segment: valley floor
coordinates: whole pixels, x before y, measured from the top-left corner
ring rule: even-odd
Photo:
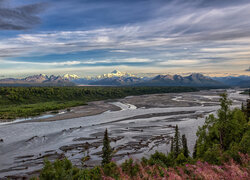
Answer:
[[[0,138],[4,140],[0,144],[0,177],[16,175],[26,177],[36,173],[43,165],[43,158],[47,158],[50,160],[66,156],[76,165],[81,165],[81,158],[85,155],[90,155],[91,158],[85,164],[90,167],[100,163],[103,133],[106,128],[110,131],[111,146],[117,149],[113,159],[119,163],[130,157],[136,158],[147,157],[156,151],[165,152],[169,151],[169,140],[174,132],[174,127],[177,123],[181,133],[185,133],[188,140],[188,146],[191,152],[195,142],[197,128],[204,123],[205,116],[211,113],[215,113],[219,108],[219,94],[226,90],[221,90],[206,90],[198,92],[182,93],[174,93],[134,96],[130,96],[121,99],[91,102],[86,106],[71,108],[70,112],[60,113],[52,117],[40,119],[25,119],[10,123],[0,124]],[[240,94],[241,91],[228,89],[229,96],[233,101],[233,107],[240,107],[241,103],[246,101],[247,96]]]

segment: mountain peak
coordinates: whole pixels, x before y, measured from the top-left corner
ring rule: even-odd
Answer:
[[[97,77],[98,79],[109,78],[125,77],[134,77],[136,76],[126,72],[121,72],[117,70],[112,71],[111,73],[105,74],[98,76]]]
[[[71,80],[76,79],[80,79],[78,78],[80,77],[75,74],[65,74],[63,77],[63,78]]]
[[[207,79],[207,77],[200,73],[193,73],[189,75],[189,77],[199,79]]]

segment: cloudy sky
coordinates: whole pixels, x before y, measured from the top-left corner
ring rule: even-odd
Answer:
[[[249,75],[250,57],[250,0],[244,0],[124,0],[27,0],[23,1],[17,0],[0,0],[0,77],[15,76],[21,76],[40,73],[55,74],[74,73],[81,76],[105,73],[116,69],[133,73],[181,73],[199,72],[212,75],[241,74]]]

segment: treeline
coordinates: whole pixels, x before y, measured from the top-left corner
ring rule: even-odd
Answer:
[[[40,174],[39,180],[58,180],[64,179],[71,180],[84,179],[88,180],[95,179],[97,180],[102,179],[167,179],[226,179],[250,179],[250,129],[248,108],[244,107],[241,109],[230,109],[231,101],[227,98],[227,94],[222,94],[220,101],[221,108],[217,112],[217,116],[211,115],[207,117],[205,123],[197,132],[197,140],[194,149],[193,155],[190,154],[187,145],[187,140],[184,134],[181,136],[177,125],[171,143],[170,152],[163,153],[157,152],[151,155],[149,159],[143,158],[139,161],[135,161],[130,159],[119,165],[112,161],[112,156],[115,151],[111,148],[107,129],[104,134],[102,153],[102,165],[90,169],[74,167],[68,159],[56,160],[53,164],[45,159],[45,165]],[[92,157],[83,157],[83,165],[86,161]]]
[[[153,94],[158,93],[172,93],[189,92],[198,91],[198,89],[191,87],[0,87],[0,119],[12,119],[18,117],[25,117],[38,115],[43,112],[48,111],[56,110],[74,106],[83,105],[90,101],[103,100],[117,98],[122,98],[126,96],[133,95]]]
[[[240,94],[249,94],[250,96],[250,89],[247,89],[245,90]]]

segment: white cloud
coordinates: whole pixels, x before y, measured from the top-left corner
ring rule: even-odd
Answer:
[[[12,64],[16,65],[20,64],[27,65],[32,65],[47,66],[59,66],[70,65],[74,65],[81,64],[81,62],[79,61],[73,61],[57,62],[34,62],[22,61],[18,61],[4,60],[0,60],[0,63],[5,64]]]
[[[200,60],[193,60],[187,59],[185,60],[169,60],[162,62],[157,63],[160,65],[187,65],[196,64],[200,63]]]
[[[127,50],[121,50],[117,49],[119,50],[112,50],[109,52],[122,53],[127,53],[131,51]]]
[[[44,32],[33,34],[20,34],[18,37],[1,40],[0,51],[4,49],[9,49],[15,52],[15,49],[22,47],[22,51],[14,53],[17,56],[31,55],[35,54],[39,55],[54,53],[63,53],[92,50],[105,49],[110,49],[111,52],[119,52],[118,48],[121,49],[120,52],[125,52],[130,50],[148,47],[167,46],[173,46],[189,44],[196,44],[205,41],[223,41],[229,44],[232,40],[250,36],[250,23],[242,19],[244,17],[250,16],[250,4],[246,4],[232,7],[212,9],[206,8],[197,9],[197,11],[192,11],[193,8],[185,4],[186,9],[174,16],[166,17],[162,16],[153,20],[147,22],[124,26],[118,27],[96,29],[87,31],[60,31]],[[172,4],[162,8],[164,9],[169,9],[174,5]],[[12,56],[11,53],[7,53],[6,56]],[[227,39],[227,38],[231,34],[231,38]],[[4,51],[0,53],[4,55]],[[249,39],[247,42],[250,43]]]

